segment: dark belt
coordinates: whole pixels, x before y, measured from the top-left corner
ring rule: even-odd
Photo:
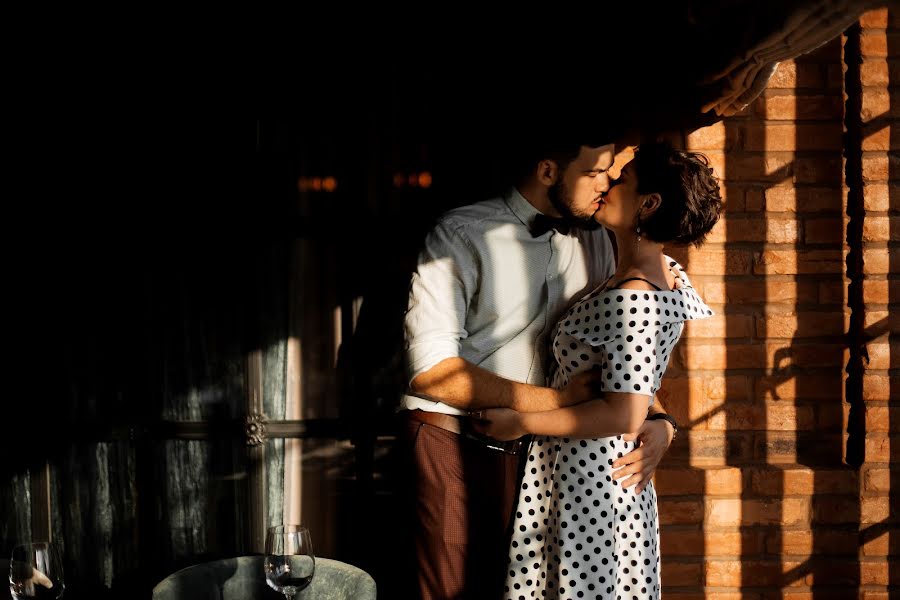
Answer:
[[[500,441],[483,435],[472,429],[470,417],[462,417],[441,413],[418,410],[409,410],[404,411],[411,420],[430,425],[459,435],[465,438],[475,441],[488,448],[517,456],[527,445],[528,437],[509,441]]]

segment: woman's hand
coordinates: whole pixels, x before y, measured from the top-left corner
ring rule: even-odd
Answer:
[[[501,441],[507,441],[520,438],[528,433],[524,427],[522,414],[514,410],[505,408],[496,408],[479,411],[473,415],[473,427],[480,433]]]

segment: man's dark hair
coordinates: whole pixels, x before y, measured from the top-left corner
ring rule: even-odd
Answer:
[[[703,154],[675,149],[667,142],[653,142],[640,145],[636,150],[633,165],[637,180],[637,194],[659,193],[662,202],[653,214],[638,223],[642,234],[651,240],[662,243],[691,244],[700,246],[709,232],[719,219],[723,208],[718,180],[713,174],[708,158]]]
[[[575,121],[568,117],[559,117],[542,128],[524,124],[506,138],[509,140],[506,172],[511,183],[517,184],[533,172],[539,162],[548,159],[553,160],[562,172],[578,155],[582,146],[597,147],[614,143],[617,134],[610,126],[600,126],[595,123],[586,123],[580,120]]]

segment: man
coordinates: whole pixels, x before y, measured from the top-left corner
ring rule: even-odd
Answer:
[[[534,142],[517,146],[525,169],[516,177],[517,185],[501,197],[452,210],[443,216],[427,238],[411,285],[409,307],[405,322],[410,391],[402,403],[414,481],[414,511],[419,589],[424,598],[501,598],[508,554],[508,534],[519,481],[519,462],[526,441],[504,442],[482,438],[471,432],[471,414],[488,407],[507,407],[522,411],[548,410],[581,402],[596,396],[590,372],[581,375],[562,391],[546,388],[548,343],[558,319],[571,303],[604,282],[616,270],[613,249],[606,231],[593,226],[591,218],[610,185],[608,171],[614,161],[614,145],[586,146],[574,137],[562,143]],[[674,435],[674,421],[651,420],[639,430],[644,446],[618,460],[623,484],[645,486]]]

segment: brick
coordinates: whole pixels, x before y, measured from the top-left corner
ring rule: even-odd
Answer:
[[[765,210],[769,212],[802,212],[806,213],[821,212],[832,212],[839,215],[842,211],[843,198],[841,190],[836,188],[807,187],[790,186],[774,186],[765,190],[764,194],[765,202]]]
[[[845,373],[839,372],[825,378],[818,375],[812,375],[798,374],[786,380],[782,377],[776,376],[766,376],[757,378],[755,396],[763,400],[785,400],[802,399],[809,400],[840,399],[843,392]]]
[[[770,431],[762,434],[756,434],[755,445],[755,460],[762,460],[772,464],[788,464],[792,465],[798,463],[798,450],[801,455],[803,464],[835,464],[835,460],[840,460],[840,456],[843,446],[841,434],[818,433],[805,435],[789,431]]]
[[[866,432],[890,432],[892,423],[894,432],[900,432],[900,408],[895,408],[884,406],[873,406],[869,405],[866,410]]]
[[[753,265],[753,273],[758,274],[807,274],[842,273],[843,269],[844,259],[842,252],[838,250],[810,250],[806,251],[780,250],[767,250],[758,254]]]
[[[719,315],[700,320],[692,320],[687,322],[684,334],[687,338],[747,338],[753,334],[753,317],[749,315],[733,314],[735,315]]]
[[[792,89],[797,87],[796,64],[793,60],[780,62],[775,71],[768,82],[767,89]],[[817,85],[812,87],[821,87]]]
[[[821,88],[826,87],[826,80],[821,65],[814,63],[806,63],[798,66],[793,60],[780,63],[768,84],[767,89]]]
[[[703,380],[706,386],[706,398],[710,400],[740,400],[749,399],[749,396],[752,391],[750,379],[745,376],[733,376],[729,375],[724,377],[704,376]]]
[[[900,542],[891,543],[890,535],[886,531],[870,539],[861,539],[861,552],[864,557],[885,557],[889,554],[895,554],[898,547],[900,547]]]
[[[793,169],[793,182],[798,183],[810,183],[840,185],[843,177],[843,164],[838,152],[812,157],[798,157],[794,160]]]
[[[724,206],[724,210],[725,218],[734,213],[740,213],[746,211],[745,200],[745,187],[738,184],[720,185],[720,196]]]
[[[831,525],[840,524],[854,524],[860,522],[860,514],[861,506],[859,497],[849,496],[818,496],[813,499],[813,515],[814,523]]]
[[[888,56],[888,36],[883,32],[864,31],[860,37],[860,48],[862,56],[866,58],[883,58]]]
[[[885,29],[888,27],[888,8],[881,8],[867,11],[862,14],[859,20],[860,27],[865,28]]]
[[[696,562],[688,562],[676,560],[668,560],[664,558],[661,565],[661,579],[666,581],[666,586],[691,586],[702,585],[704,576],[702,563]]]
[[[840,218],[825,218],[821,219],[811,219],[804,222],[804,241],[808,244],[843,244],[845,241],[845,233],[844,220]]]
[[[900,315],[886,311],[869,310],[865,313],[864,324],[866,334],[869,339],[875,342],[887,342],[886,336],[890,333],[900,333]]]
[[[762,552],[764,540],[764,532],[760,530],[753,531],[721,530],[688,530],[671,527],[662,527],[661,532],[661,554],[668,556],[757,556]]]
[[[795,342],[788,348],[784,348],[783,344],[770,344],[766,347],[770,358],[770,363],[777,368],[785,368],[789,365],[811,368],[816,367],[842,368],[846,363],[848,357],[843,344],[817,343],[804,344]],[[835,390],[839,396],[841,390]]]
[[[874,590],[862,590],[859,596],[859,600],[892,600],[892,596],[893,592]]]
[[[888,248],[865,248],[863,251],[863,271],[865,275],[876,274],[886,275],[890,269],[890,258]],[[891,251],[896,255],[896,250]]]
[[[766,551],[770,554],[782,556],[805,555],[812,553],[813,549],[813,536],[812,531],[808,529],[792,530],[786,530],[779,528],[771,533],[766,543]]]
[[[863,280],[863,300],[867,305],[888,304],[890,301],[890,294],[889,285],[887,280]]]
[[[708,243],[743,242],[793,243],[797,241],[797,222],[793,219],[766,219],[753,218],[749,219],[731,219],[721,220],[714,228],[707,240]]]
[[[879,120],[871,126],[864,126],[863,131],[863,138],[861,147],[863,151],[888,151],[895,148],[892,147],[891,128]]]
[[[759,213],[765,211],[765,205],[764,188],[752,187],[745,190],[745,211],[752,213]]]
[[[798,232],[798,225],[796,219],[780,219],[770,218],[765,220],[765,235],[763,239],[767,242],[772,243],[796,243],[799,237]]]
[[[886,117],[890,113],[891,107],[891,101],[889,92],[882,88],[864,88],[862,94],[862,105],[860,115],[861,119],[866,122]]]
[[[705,247],[699,250],[690,247],[687,252],[687,260],[681,263],[691,275],[747,274],[751,272],[751,267],[754,255],[748,250],[731,249],[721,250]]]
[[[765,97],[765,102],[759,103],[756,107],[756,115],[767,120],[784,120],[788,121],[801,120],[841,120],[843,115],[843,101],[841,97],[836,95],[770,95]],[[887,74],[887,65],[885,62],[884,67],[885,77]]]
[[[844,82],[844,68],[841,63],[824,65],[826,70],[825,79],[825,87],[836,92],[842,89]]]
[[[860,561],[859,567],[859,577],[861,585],[888,585],[890,582],[890,577],[889,566],[893,564],[893,561],[890,562],[876,559],[875,560],[867,559]]]
[[[891,355],[891,346],[886,343],[881,343],[875,342],[866,344],[866,349],[868,356],[868,361],[867,368],[873,370],[886,370],[892,367],[895,360]]]
[[[865,497],[861,499],[861,523],[866,524],[877,524],[897,522],[897,514],[891,514],[890,505],[890,498],[887,496],[878,496],[874,497]]]
[[[897,224],[891,222],[891,218],[885,217],[867,216],[863,221],[863,227],[862,238],[864,242],[887,242],[891,236],[891,226]]]
[[[740,592],[716,590],[709,595],[704,592],[673,592],[666,582],[663,587],[666,600],[763,600],[759,593],[755,592],[740,591]]]
[[[747,401],[750,397],[750,381],[744,376],[731,376],[725,377],[717,376],[671,377],[667,374],[657,395],[663,402],[669,413],[673,415],[684,429],[708,429],[710,422],[716,420],[722,408],[723,401],[726,397],[731,401]]]
[[[867,493],[889,493],[891,489],[891,472],[889,468],[872,467],[868,467],[865,472],[864,477],[864,488]]]
[[[844,530],[832,528],[818,528],[814,529],[804,528],[806,529],[790,530],[780,529],[772,532],[766,542],[766,550],[769,554],[803,556],[812,554],[836,556],[847,555],[855,558],[858,553],[857,548],[859,533],[855,530]]]
[[[688,464],[699,467],[722,466],[739,462],[745,462],[753,456],[753,435],[742,432],[733,432],[726,435],[722,432],[690,431],[687,435],[679,437],[671,446],[666,456],[667,464]]]
[[[793,571],[800,572],[804,571],[802,563],[794,561],[751,561],[709,560],[706,565],[706,586],[739,587],[750,585],[754,587],[771,586],[796,586],[809,585],[811,578],[807,575],[790,581],[784,574]]]
[[[867,153],[863,155],[862,161],[863,179],[865,183],[874,182],[885,182],[889,180],[891,173],[895,174],[900,173],[900,157],[895,153]]]
[[[840,280],[826,281],[818,283],[818,303],[821,305],[835,305],[846,306],[847,302],[847,288],[848,282],[842,278]]]
[[[832,403],[818,403],[812,405],[816,414],[815,421],[817,430],[837,433],[845,431],[847,427],[849,416],[849,404],[845,402],[839,404],[834,402]],[[835,389],[845,386],[845,382],[835,376],[828,378],[823,377],[822,385],[833,385]],[[842,394],[842,400],[844,400],[844,395]]]
[[[818,469],[814,470],[814,478],[813,483],[816,494],[848,494],[855,495],[859,493],[860,487],[860,475],[858,471],[850,467],[843,468],[837,467],[832,469]]]
[[[766,496],[782,496],[786,494],[812,495],[815,490],[814,481],[814,473],[809,468],[797,468],[795,469],[754,469],[750,474],[750,489],[754,494]]]
[[[705,493],[705,469],[700,469],[677,467],[661,467],[655,472],[654,481],[658,496],[701,495]]]
[[[811,124],[747,124],[744,133],[745,137],[743,146],[745,150],[770,152],[774,151],[817,150],[841,150],[842,128],[839,120],[835,123]]]
[[[666,409],[676,420],[681,428],[686,430],[694,428],[704,428],[704,423],[693,423],[702,416],[703,407],[698,405],[705,396],[704,391],[705,386],[702,378],[696,377],[684,377],[668,376],[663,379],[661,387],[657,392],[657,396],[663,403]]]
[[[778,152],[759,155],[730,154],[726,163],[723,156],[722,168],[727,167],[722,171],[716,171],[724,174],[725,181],[737,181],[743,183],[755,182],[766,183],[778,183],[789,182],[794,174],[795,168],[795,161],[792,154],[785,152]],[[802,179],[806,181],[820,181],[813,176],[805,175]],[[823,181],[833,181],[834,177],[828,177]]]
[[[900,186],[892,185],[890,187],[885,183],[871,183],[864,185],[863,194],[864,209],[868,212],[887,212],[891,206],[891,198],[892,194],[900,193]]]
[[[699,523],[703,522],[703,505],[701,501],[697,500],[677,500],[671,499],[665,503],[660,503],[658,508],[659,512],[659,522],[664,525],[671,524],[686,524]]]
[[[707,397],[691,398],[691,409],[699,426],[702,422],[702,428],[706,430],[712,430],[723,431],[726,429],[725,420],[726,403],[724,399],[713,400]]]
[[[706,127],[700,128],[688,134],[687,139],[686,147],[691,150],[697,151],[710,150],[719,150],[730,151],[736,143],[738,136],[738,128],[725,121],[722,121]]]
[[[725,467],[723,468],[710,468],[704,470],[705,478],[705,495],[708,496],[742,494],[743,488],[742,473],[740,469],[732,467]]]
[[[810,517],[810,498],[754,499],[728,498],[706,498],[706,514],[705,525],[710,526],[731,527],[753,525],[769,525],[794,526],[808,524]]]
[[[815,425],[815,412],[812,406],[799,406],[785,402],[777,402],[761,403],[756,401],[747,403],[729,402],[725,405],[724,411],[715,415],[709,420],[708,429],[713,430],[735,431],[740,430],[773,431],[784,430],[788,431],[813,429]]]
[[[897,460],[900,455],[900,437],[893,435],[894,439],[887,434],[876,432],[868,433],[865,440],[865,447],[866,461],[871,464],[874,463],[889,463]]]
[[[721,244],[728,241],[726,236],[728,219],[726,214],[726,218],[720,219],[708,234],[705,243],[708,244]]]
[[[732,345],[727,348],[719,344],[712,345],[706,344],[680,344],[675,351],[684,366],[688,369],[701,369],[716,370],[748,368],[764,368],[766,364],[766,346],[759,344],[750,344]]]
[[[819,299],[819,292],[816,282],[787,280],[783,278],[769,277],[763,279],[757,278],[752,280],[734,281],[713,281],[703,284],[702,295],[707,304],[739,304],[743,305],[783,303],[816,303]],[[693,284],[698,285],[696,279]]]
[[[809,585],[826,586],[887,585],[887,566],[884,561],[876,561],[862,560],[858,562],[849,560],[832,559],[814,561],[810,574],[806,577]]]
[[[709,160],[709,164],[712,169],[715,176],[724,182],[727,178],[726,164],[730,164],[730,161],[726,161],[726,156],[723,151],[711,150],[703,152]]]
[[[887,401],[891,399],[891,393],[894,389],[894,395],[900,398],[900,383],[887,376],[871,374],[864,374],[862,384],[862,390],[863,400],[868,402],[875,401]]]
[[[766,315],[762,317],[757,317],[756,326],[756,335],[761,338],[783,338],[814,337],[842,335],[846,330],[849,315],[845,315],[843,311],[838,312],[806,311],[795,314],[788,314]]]

